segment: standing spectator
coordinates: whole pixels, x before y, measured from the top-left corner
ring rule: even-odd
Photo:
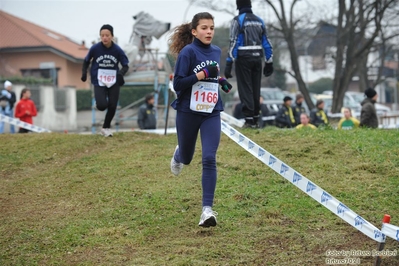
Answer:
[[[152,94],[148,94],[145,98],[145,103],[140,107],[138,117],[138,124],[140,129],[156,129],[156,123],[157,125],[156,116],[156,111],[154,107],[154,95]]]
[[[185,165],[189,165],[193,158],[198,135],[200,133],[202,149],[202,213],[198,225],[203,227],[216,226],[217,222],[216,217],[217,213],[212,210],[217,178],[216,153],[219,145],[221,132],[220,113],[223,109],[222,99],[219,95],[219,83],[223,91],[229,92],[232,86],[223,78],[219,78],[219,68],[221,53],[221,48],[211,44],[215,31],[214,18],[209,12],[203,12],[195,15],[190,23],[179,25],[174,31],[170,38],[170,49],[173,55],[178,55],[176,63],[173,84],[178,98],[171,105],[176,111],[176,126],[178,143],[171,159],[171,172],[175,175],[179,175]],[[200,96],[207,95],[207,97]]]
[[[366,97],[361,103],[362,107],[361,110],[360,125],[361,127],[376,128],[378,127],[378,119],[376,111],[374,104],[376,103],[378,96],[377,92],[373,89],[372,88],[368,88],[365,92]]]
[[[317,129],[317,127],[310,123],[310,119],[308,115],[309,114],[303,113],[301,113],[300,116],[300,124],[296,126],[297,129],[308,128],[313,129]]]
[[[29,124],[33,124],[33,117],[37,115],[37,111],[36,107],[34,103],[30,98],[31,96],[31,92],[28,88],[24,88],[21,92],[20,99],[17,104],[15,110],[15,117],[19,118],[20,120]],[[30,130],[20,127],[18,133],[26,133],[30,132]]]
[[[323,126],[327,126],[329,123],[328,117],[327,116],[324,110],[324,106],[325,104],[323,100],[320,99],[316,101],[316,106],[310,113],[310,122],[317,127]]]
[[[263,20],[254,14],[252,10],[251,0],[237,0],[236,4],[240,14],[232,20],[230,28],[230,42],[226,66],[224,74],[226,78],[231,78],[233,62],[235,62],[235,72],[237,77],[238,91],[243,106],[242,110],[245,117],[245,123],[243,127],[256,128],[259,117],[260,108],[259,103],[263,61],[265,61],[265,65],[262,73],[267,77],[273,73],[272,50],[272,45],[268,39],[265,25]]]
[[[125,82],[123,76],[127,73],[129,61],[125,53],[118,45],[113,42],[113,27],[107,24],[100,27],[100,32],[101,42],[93,45],[86,56],[83,63],[81,79],[84,83],[87,79],[87,71],[91,61],[92,64],[90,73],[91,75],[91,82],[94,86],[94,91],[97,109],[101,111],[107,110],[102,129],[99,133],[106,137],[110,137],[113,136],[110,128],[111,126],[111,122],[115,114],[119,98],[120,86],[123,86]],[[123,67],[119,70],[119,64]]]
[[[276,126],[282,128],[291,128],[295,127],[295,119],[292,107],[291,106],[292,102],[292,98],[288,96],[285,96],[283,100],[284,102],[283,104],[276,115],[275,122],[276,120]]]
[[[345,107],[347,108],[344,108],[344,117],[341,118],[338,124],[337,128],[347,130],[359,127],[360,122],[356,119],[357,118],[352,117],[352,113],[350,108],[349,107]]]
[[[1,91],[0,96],[0,114],[13,118],[13,114],[14,112],[13,108],[16,101],[16,96],[14,92],[12,90],[12,83],[8,80],[4,82],[4,89]],[[4,122],[0,122],[0,133],[4,133]],[[10,133],[15,133],[15,129],[14,125],[10,124]]]
[[[296,125],[297,125],[301,124],[301,120],[300,117],[302,113],[306,113],[306,111],[302,104],[304,100],[304,96],[301,94],[297,94],[296,97],[296,99],[293,106],[295,119],[296,121]]]

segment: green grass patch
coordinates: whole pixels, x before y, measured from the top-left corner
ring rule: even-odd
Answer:
[[[201,146],[199,140],[193,161],[177,178],[170,173],[170,160],[177,141],[176,135],[155,135],[131,132],[114,134],[113,139],[95,135],[59,134],[32,134],[0,135],[3,150],[0,155],[0,265],[325,265],[326,250],[375,250],[378,244],[340,219],[247,152],[223,134],[217,155],[218,179],[214,208],[219,213],[217,227],[208,229],[198,227],[201,208]],[[267,128],[263,130],[241,130],[246,136],[320,186],[364,218],[379,228],[384,213],[390,214],[392,224],[399,224],[398,176],[399,168],[399,147],[396,130],[368,130],[338,131],[330,130],[302,131]],[[399,257],[384,257],[382,265],[399,265]],[[399,249],[398,242],[388,238],[385,248],[391,250]],[[361,265],[372,265],[374,257],[361,257]]]

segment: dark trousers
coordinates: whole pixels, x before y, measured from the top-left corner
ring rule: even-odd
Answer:
[[[30,130],[20,127],[18,133],[27,133],[32,132]]]
[[[202,151],[202,206],[213,206],[214,195],[215,191],[217,178],[216,157],[216,153],[219,145],[221,132],[221,126],[220,113],[216,112],[205,116],[193,113],[189,113],[177,111],[176,120],[176,125],[179,148],[175,154],[175,160],[186,165],[190,164],[193,158],[198,134],[200,132]]]
[[[238,58],[235,62],[235,70],[237,79],[238,91],[241,102],[243,104],[242,111],[244,115],[246,120],[250,120],[255,117],[259,117],[260,109],[260,92],[262,73],[262,58]]]
[[[119,84],[115,84],[109,88],[106,87],[94,86],[94,91],[97,109],[101,111],[107,110],[103,125],[103,128],[110,128],[110,125],[113,118],[115,114],[119,98],[120,88]]]

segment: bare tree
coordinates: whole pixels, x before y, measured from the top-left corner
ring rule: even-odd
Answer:
[[[344,96],[353,77],[357,71],[365,71],[364,67],[365,61],[369,54],[370,50],[381,32],[383,18],[385,13],[389,8],[393,8],[397,0],[382,0],[378,1],[372,0],[339,0],[336,51],[335,60],[336,62],[333,89],[333,99],[332,112],[339,112],[342,106]]]
[[[281,33],[284,37],[287,44],[290,52],[291,66],[293,72],[285,71],[294,78],[297,82],[298,88],[300,92],[304,95],[304,98],[309,108],[314,108],[314,104],[311,99],[304,80],[301,73],[299,64],[297,48],[295,40],[295,30],[297,26],[301,21],[300,19],[295,19],[293,14],[294,8],[298,1],[299,0],[293,0],[290,5],[289,10],[288,17],[286,10],[285,5],[283,0],[277,0],[278,4],[274,4],[275,1],[269,0],[264,1],[271,7],[275,14],[279,22],[279,26],[274,26],[274,29]]]
[[[378,54],[379,56],[369,63],[366,58],[362,59],[361,63],[358,68],[359,82],[360,91],[363,91],[369,87],[374,87],[381,83],[385,80],[384,72],[386,57],[393,54],[395,51],[399,50],[398,40],[399,34],[399,21],[396,19],[399,14],[399,6],[395,5],[393,8],[387,9],[384,15],[378,38],[371,48],[370,53]],[[372,83],[370,82],[370,78],[369,73],[372,72],[371,75],[374,75]]]

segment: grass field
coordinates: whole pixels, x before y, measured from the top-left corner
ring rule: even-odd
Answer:
[[[223,134],[217,156],[218,166],[218,179],[214,209],[219,213],[217,226],[210,229],[198,227],[201,208],[201,147],[199,141],[193,162],[177,177],[172,175],[169,168],[170,160],[176,144],[176,135],[165,136],[131,132],[115,134],[112,139],[95,135],[59,134],[42,134],[0,135],[2,150],[0,157],[0,265],[326,265],[326,250],[363,251],[376,250],[377,244],[322,206],[244,150]],[[378,228],[385,213],[390,214],[392,224],[399,225],[399,153],[398,130],[368,130],[340,131],[330,130],[300,131],[271,128],[262,130],[241,130],[246,136],[314,182]],[[383,265],[399,265],[399,256],[383,257]],[[398,241],[387,238],[385,250],[399,250]],[[375,257],[361,256],[361,265],[373,265]]]

